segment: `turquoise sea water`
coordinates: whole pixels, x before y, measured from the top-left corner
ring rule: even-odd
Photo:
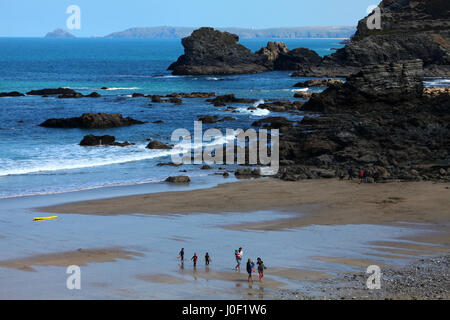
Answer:
[[[148,138],[169,142],[172,131],[177,128],[193,129],[193,122],[200,115],[232,116],[238,120],[219,124],[224,128],[248,128],[253,121],[269,115],[267,111],[261,110],[252,113],[246,109],[251,105],[237,105],[239,113],[232,113],[205,103],[204,99],[183,99],[183,105],[176,106],[170,103],[151,104],[148,98],[130,98],[131,93],[158,94],[163,95],[174,92],[212,91],[218,94],[235,93],[237,97],[250,97],[258,99],[293,99],[292,85],[301,79],[289,77],[289,72],[272,72],[254,75],[238,75],[218,77],[172,76],[166,68],[184,52],[179,39],[167,39],[70,39],[0,38],[0,92],[15,90],[24,93],[33,89],[68,87],[85,94],[95,91],[101,94],[102,98],[59,99],[55,97],[28,96],[13,98],[0,98],[0,197],[57,192],[105,186],[160,181],[170,175],[177,174],[180,168],[156,167],[157,163],[170,161],[167,152],[145,149]],[[42,128],[37,125],[49,118],[75,117],[87,112],[118,112],[149,123],[143,125],[103,130],[59,129]],[[88,148],[77,145],[86,134],[114,135],[118,141],[130,141],[137,145],[124,148],[116,147],[102,147]],[[322,55],[331,53],[330,48],[341,47],[338,39],[286,39],[286,43],[290,49],[301,46],[313,49]],[[243,39],[242,43],[255,52],[271,39]],[[207,173],[192,165],[183,167],[189,175],[203,175]],[[163,124],[153,124],[154,120],[163,120]],[[216,125],[204,125],[204,130]],[[291,114],[277,114],[293,118]],[[110,90],[100,90],[106,86]]]

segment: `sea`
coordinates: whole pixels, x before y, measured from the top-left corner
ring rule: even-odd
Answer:
[[[60,99],[55,96],[44,97],[38,96],[10,97],[0,98],[0,198],[55,193],[124,185],[142,184],[162,181],[171,175],[178,175],[181,169],[156,164],[170,161],[170,153],[166,150],[154,150],[146,149],[149,140],[158,140],[169,144],[172,131],[182,127],[192,132],[194,123],[200,115],[232,116],[238,120],[220,123],[221,128],[249,128],[255,120],[274,115],[300,120],[302,115],[285,113],[272,114],[266,109],[247,110],[268,99],[293,99],[295,83],[310,78],[291,78],[290,72],[282,71],[245,75],[217,76],[174,76],[166,68],[184,52],[180,39],[109,39],[89,38],[81,39],[0,38],[0,92],[18,91],[24,93],[35,89],[66,87],[71,88],[83,94],[94,92],[101,94],[101,98]],[[100,130],[43,128],[38,125],[47,119],[77,117],[89,112],[122,113],[124,117],[128,117],[147,122],[143,125]],[[195,92],[215,92],[219,95],[233,93],[238,97],[258,99],[258,103],[235,105],[237,112],[231,113],[224,108],[215,107],[202,99],[183,99],[181,106],[170,103],[151,103],[150,98],[132,98],[133,93],[165,95],[176,92]],[[284,39],[289,48],[304,47],[312,49],[324,56],[343,46],[340,39]],[[87,134],[115,136],[117,141],[128,141],[135,144],[127,147],[83,147],[78,144]],[[242,39],[241,43],[253,51],[265,46],[268,41],[281,39]],[[181,168],[186,171],[185,175],[194,176],[210,175],[211,171],[202,170],[200,165],[186,165]],[[204,131],[219,124],[203,124]],[[152,123],[159,120],[163,123]]]

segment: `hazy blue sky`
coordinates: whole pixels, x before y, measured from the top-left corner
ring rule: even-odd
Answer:
[[[270,0],[69,0],[0,0],[0,36],[41,36],[56,28],[66,28],[66,21],[69,16],[66,12],[68,5],[78,5],[81,10],[81,30],[69,30],[77,36],[103,35],[133,27],[158,26],[166,25],[178,26],[247,27],[260,28],[300,26],[335,25],[355,25],[359,19],[366,15],[366,8],[370,5],[377,5],[380,0],[280,0],[276,1]]]

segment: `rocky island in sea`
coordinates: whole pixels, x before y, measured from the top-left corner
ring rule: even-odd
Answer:
[[[48,32],[45,36],[45,38],[75,38],[75,36],[69,32],[63,29],[59,28],[58,28],[51,32]]]

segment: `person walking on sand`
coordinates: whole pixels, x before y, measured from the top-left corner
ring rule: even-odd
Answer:
[[[243,257],[243,251],[241,246],[238,250],[235,250],[235,256],[237,264],[235,268],[235,270],[238,270],[240,272],[241,261]]]
[[[211,256],[210,258],[208,251],[207,253],[206,251],[205,258],[205,262],[206,266],[209,266],[210,262],[212,262]]]
[[[248,282],[253,282],[253,279],[252,274],[254,270],[253,269],[255,265],[253,261],[249,258],[247,264],[246,268],[248,275]]]
[[[364,171],[365,170],[361,169],[359,175],[359,180],[360,178],[359,183],[360,185],[363,181],[364,177]]]
[[[351,168],[348,168],[348,180],[353,180],[354,176],[353,168],[349,167]]]
[[[178,257],[179,258],[181,263],[184,263],[184,248],[181,248],[181,252],[180,250]]]
[[[193,263],[194,268],[196,268],[196,265],[198,257],[196,253],[194,253],[193,257],[190,259],[194,262]]]
[[[259,281],[262,282],[262,279],[264,275],[264,269],[266,269],[266,268],[262,260],[258,256],[257,261],[257,268],[259,276]]]

